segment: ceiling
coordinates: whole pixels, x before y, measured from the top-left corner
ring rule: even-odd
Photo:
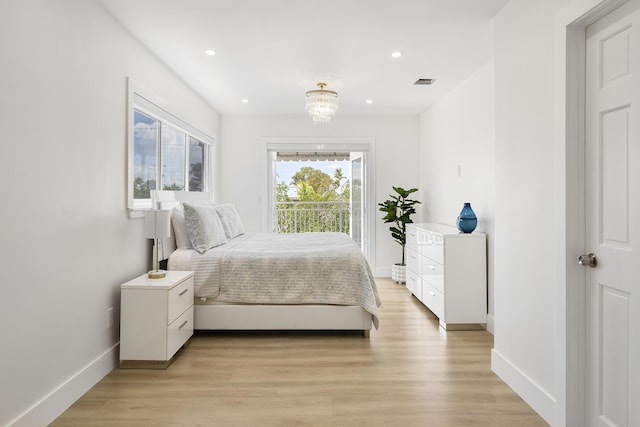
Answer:
[[[508,0],[196,0],[98,0],[117,20],[221,114],[304,114],[305,91],[315,89],[318,82],[327,82],[327,89],[339,92],[340,114],[420,114],[432,103],[478,69],[493,57],[493,40],[492,19]],[[431,86],[417,86],[413,83],[420,78],[431,78],[436,80]],[[391,58],[391,53],[396,50],[404,53],[399,59]],[[204,55],[204,49],[215,49],[215,56]]]

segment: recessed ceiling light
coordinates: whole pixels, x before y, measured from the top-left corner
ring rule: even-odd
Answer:
[[[368,99],[364,102],[366,102],[366,104],[372,104],[373,102],[373,100],[372,99]]]
[[[215,55],[215,50],[211,49],[205,49],[204,52],[206,55],[211,56]]]
[[[399,58],[404,54],[400,51],[394,51],[391,53],[391,57],[394,58]]]
[[[240,101],[243,103],[248,103],[249,101],[248,99],[244,98]]]

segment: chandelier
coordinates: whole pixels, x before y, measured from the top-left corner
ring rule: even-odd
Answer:
[[[316,85],[320,88],[306,92],[306,109],[310,115],[314,123],[325,123],[329,122],[338,109],[337,92],[324,89],[326,87],[326,83],[319,83]]]

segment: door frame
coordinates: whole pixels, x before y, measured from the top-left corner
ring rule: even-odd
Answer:
[[[366,153],[364,175],[364,209],[363,246],[365,258],[372,266],[375,259],[375,202],[374,198],[375,192],[375,139],[364,137],[360,138],[354,137],[262,137],[263,175],[270,178],[273,174],[269,153],[275,150],[282,151],[354,151]],[[272,179],[266,179],[263,196],[268,212],[263,217],[263,231],[270,232],[270,226],[272,219],[272,207],[270,203],[270,196],[274,192]]]
[[[584,373],[587,365],[584,356],[586,349],[586,269],[577,265],[577,256],[585,252],[586,219],[585,215],[586,197],[585,139],[586,27],[630,0],[584,0],[565,7],[556,16],[555,89],[556,97],[554,104],[556,117],[554,154],[557,189],[555,215],[560,229],[556,230],[560,236],[556,254],[563,260],[557,267],[557,282],[564,285],[558,287],[555,297],[557,302],[556,315],[558,326],[556,338],[556,388],[558,392],[555,418],[558,425],[584,426],[586,409]]]

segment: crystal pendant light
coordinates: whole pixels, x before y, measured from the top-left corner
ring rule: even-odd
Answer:
[[[338,109],[337,92],[324,89],[326,87],[326,83],[319,83],[316,85],[320,88],[306,92],[306,109],[310,115],[314,123],[325,123],[329,122]]]

